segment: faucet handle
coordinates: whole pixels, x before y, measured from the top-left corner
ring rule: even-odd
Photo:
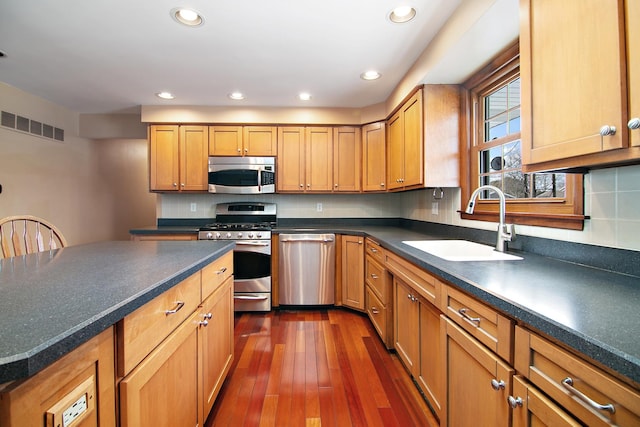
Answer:
[[[503,227],[502,234],[506,241],[510,241],[515,240],[516,237],[515,226],[514,224],[505,224]]]

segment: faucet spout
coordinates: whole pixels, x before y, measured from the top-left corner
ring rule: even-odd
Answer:
[[[506,199],[504,193],[497,187],[490,185],[482,185],[474,190],[470,198],[465,211],[468,214],[473,214],[476,200],[481,191],[485,191],[486,190],[495,192],[499,198],[499,222],[497,234],[496,250],[502,252],[505,250],[505,242],[511,241],[514,235],[514,228],[512,224],[511,231],[505,221],[506,213]]]

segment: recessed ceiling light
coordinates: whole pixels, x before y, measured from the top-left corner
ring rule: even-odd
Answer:
[[[307,101],[311,99],[312,97],[310,93],[303,92],[298,95],[298,98],[303,101]]]
[[[413,7],[409,6],[403,6],[395,8],[391,11],[388,17],[391,22],[398,23],[403,23],[408,22],[413,19],[416,15],[416,11]]]
[[[2,51],[0,51],[0,57],[6,57],[6,54]]]
[[[361,79],[366,80],[375,80],[380,78],[381,76],[382,75],[378,72],[374,70],[370,70],[365,72],[360,75]]]
[[[193,27],[201,26],[204,22],[204,18],[196,11],[191,9],[183,8],[176,8],[171,10],[170,14],[175,21],[186,26]]]
[[[156,93],[156,96],[162,99],[169,100],[176,98],[174,96],[174,95],[169,92],[164,91],[162,92]]]
[[[233,100],[241,100],[245,99],[245,95],[243,93],[239,92],[233,92],[229,94],[228,93],[228,97]]]

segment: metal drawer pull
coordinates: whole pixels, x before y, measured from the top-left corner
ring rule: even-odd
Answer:
[[[596,402],[591,399],[573,386],[573,379],[567,376],[562,382],[563,386],[571,393],[584,402],[596,410],[607,411],[614,415],[615,411],[615,408],[613,404],[607,404],[603,405]]]
[[[518,408],[516,407],[521,407],[523,406],[523,402],[522,398],[518,397],[509,396],[507,399],[510,406],[514,409]]]
[[[477,323],[478,324],[477,327],[481,321],[481,318],[479,317],[472,317],[467,314],[467,308],[460,308],[458,311],[465,319],[471,322]]]
[[[225,273],[227,271],[227,267],[222,267],[222,268],[215,273],[217,274],[219,274],[217,275]]]
[[[266,296],[252,296],[238,295],[233,297],[235,298],[233,299],[242,300],[265,300],[269,298]]]
[[[270,242],[261,242],[243,241],[235,241],[236,245],[241,246],[254,246],[265,247],[270,245]]]
[[[379,251],[375,248],[370,248],[371,252],[376,253]]]
[[[497,391],[502,390],[504,390],[506,386],[504,381],[502,380],[491,379],[491,385],[493,389]]]
[[[208,313],[203,315],[203,318],[206,319],[211,319],[212,317],[212,313],[210,312]]]
[[[176,302],[176,306],[174,309],[170,310],[165,310],[165,315],[169,315],[177,313],[184,305],[185,303],[182,301],[178,301]]]
[[[379,276],[373,273],[371,273],[370,276],[374,279],[378,279]]]
[[[207,321],[212,318],[212,313],[210,312],[208,313],[203,315],[204,320],[197,323],[199,324],[199,325],[204,327],[208,326],[209,322]]]
[[[373,314],[379,314],[379,310],[375,307],[372,307],[371,310]]]

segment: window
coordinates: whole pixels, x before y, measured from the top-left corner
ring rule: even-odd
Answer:
[[[467,135],[467,154],[463,159],[463,165],[466,169],[467,182],[463,183],[462,204],[465,205],[472,191],[480,185],[492,185],[502,189],[507,200],[507,219],[513,223],[575,229],[583,229],[582,175],[559,173],[527,173],[522,166],[520,125],[521,121],[521,105],[519,63],[519,47],[517,43],[506,50],[487,66],[465,83],[466,94],[465,99],[469,131]],[[494,192],[482,191],[473,216],[462,213],[463,218],[490,221],[497,220],[497,196]]]

